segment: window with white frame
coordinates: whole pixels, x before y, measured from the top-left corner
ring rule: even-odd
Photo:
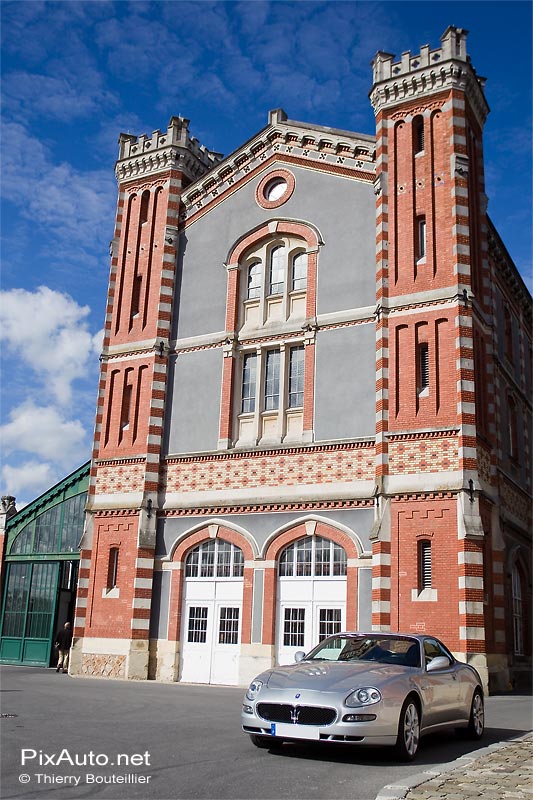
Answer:
[[[261,241],[245,254],[240,263],[243,301],[241,319],[241,324],[250,327],[260,327],[267,322],[292,318],[305,318],[308,259],[305,241],[297,237],[283,236]]]
[[[211,579],[216,578],[242,577],[244,572],[244,559],[242,550],[235,545],[220,539],[203,542],[192,550],[187,556],[185,573],[186,577]]]
[[[242,352],[242,362],[239,411],[237,423],[237,439],[239,443],[256,442],[262,439],[281,442],[286,439],[301,439],[303,423],[305,349],[303,343],[293,346],[283,344],[278,347],[261,346],[252,352]]]
[[[339,545],[331,540],[317,536],[300,539],[289,545],[282,551],[279,561],[279,577],[318,577],[345,576],[347,569],[346,551]]]
[[[305,621],[305,608],[284,608],[283,645],[291,647],[304,647]]]

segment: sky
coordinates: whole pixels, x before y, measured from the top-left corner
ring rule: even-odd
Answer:
[[[171,115],[189,117],[191,133],[210,149],[228,155],[267,124],[268,110],[282,106],[291,119],[374,135],[374,117],[368,98],[371,82],[370,62],[377,51],[419,53],[421,44],[439,48],[441,36],[450,24],[469,30],[467,48],[477,73],[487,78],[486,95],[491,111],[485,127],[485,171],[489,214],[525,281],[531,286],[532,2],[516,2],[411,2],[252,0],[241,2],[168,1],[142,2],[3,0],[0,6],[2,47],[1,189],[1,439],[0,492],[16,496],[19,509],[90,459],[109,268],[109,243],[113,235],[116,198],[114,171],[119,133],[143,134],[166,129]]]

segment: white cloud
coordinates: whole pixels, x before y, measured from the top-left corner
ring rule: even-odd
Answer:
[[[67,162],[55,163],[47,147],[37,137],[30,135],[21,123],[3,121],[2,128],[2,195],[10,203],[18,207],[21,215],[35,227],[46,231],[46,239],[68,244],[71,262],[75,265],[80,257],[80,250],[85,259],[95,251],[95,240],[103,255],[113,234],[114,207],[116,196],[116,186],[112,169],[80,172]]]
[[[6,493],[16,498],[16,506],[19,511],[26,504],[43,493],[62,478],[50,463],[41,463],[30,460],[17,466],[3,465],[1,472],[2,480]]]
[[[54,406],[39,406],[29,401],[18,407],[11,410],[9,421],[0,428],[0,436],[3,451],[7,456],[17,453],[24,453],[36,456],[45,461],[52,461],[57,465],[66,468],[87,459],[89,454],[89,446],[87,434],[79,420],[69,420]]]
[[[101,350],[101,333],[95,335],[90,331],[87,319],[90,312],[89,306],[81,306],[67,294],[54,291],[44,285],[33,292],[18,288],[0,293],[0,341],[4,342],[8,351],[14,355],[34,372],[40,382],[40,391],[51,396],[61,405],[66,405],[71,401],[73,381],[86,378],[89,369],[91,357],[94,361]],[[24,333],[21,335],[21,320],[24,320]]]

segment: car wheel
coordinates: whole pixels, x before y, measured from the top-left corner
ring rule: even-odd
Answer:
[[[467,730],[468,737],[472,739],[480,739],[484,732],[484,703],[482,693],[477,689],[474,693],[472,701],[469,722]]]
[[[400,716],[396,746],[396,751],[399,758],[403,761],[410,761],[414,759],[418,750],[420,735],[420,721],[418,708],[416,703],[411,696],[403,704]]]
[[[261,749],[269,749],[279,747],[282,745],[283,741],[282,739],[276,737],[251,734],[250,738],[253,744],[257,747]]]

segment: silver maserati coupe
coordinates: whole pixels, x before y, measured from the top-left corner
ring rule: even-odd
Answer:
[[[344,632],[326,638],[308,654],[297,652],[295,664],[275,667],[260,674],[249,685],[244,698],[242,712],[242,728],[258,748],[279,747],[284,741],[331,742],[359,745],[394,746],[399,759],[409,761],[415,757],[422,734],[460,728],[471,738],[479,739],[484,733],[484,693],[480,676],[473,667],[456,660],[442,642],[432,636],[385,633]]]

